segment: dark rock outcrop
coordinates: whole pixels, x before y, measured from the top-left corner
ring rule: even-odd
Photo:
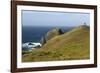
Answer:
[[[46,42],[45,36],[43,36],[40,41],[40,42],[43,46]]]

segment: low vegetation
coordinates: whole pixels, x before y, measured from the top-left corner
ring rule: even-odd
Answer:
[[[85,26],[79,26],[81,27],[77,27],[63,34],[59,35],[56,36],[47,41],[46,42],[42,47],[38,49],[34,49],[30,51],[23,51],[22,54],[23,54],[22,57],[22,61],[24,62],[28,62],[43,61],[49,61],[64,60],[75,60],[88,59],[90,58],[89,53],[90,55],[90,49],[89,51],[90,45],[89,47],[90,41],[89,43],[90,39],[89,41],[90,37],[89,39],[90,36],[89,27]]]

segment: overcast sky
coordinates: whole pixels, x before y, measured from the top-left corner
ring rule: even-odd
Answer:
[[[90,25],[90,14],[88,13],[78,13],[72,12],[74,13],[70,12],[59,12],[45,11],[32,11],[22,10],[22,14],[21,12],[22,16],[22,25],[25,26],[78,26],[83,24],[84,22],[88,25]]]

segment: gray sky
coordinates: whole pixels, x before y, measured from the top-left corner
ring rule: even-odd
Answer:
[[[74,13],[70,12],[58,12],[44,11],[34,11],[22,10],[22,22],[23,26],[78,26],[83,24],[84,22],[88,25],[90,25],[90,14],[88,13],[78,13],[72,12]]]

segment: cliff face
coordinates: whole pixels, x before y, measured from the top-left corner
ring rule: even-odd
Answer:
[[[46,40],[45,36],[43,36],[40,41],[40,42],[43,46],[46,42]]]
[[[62,30],[58,28],[55,28],[49,31],[41,38],[40,43],[43,45],[49,40],[55,37],[55,36],[63,34],[63,31]]]

